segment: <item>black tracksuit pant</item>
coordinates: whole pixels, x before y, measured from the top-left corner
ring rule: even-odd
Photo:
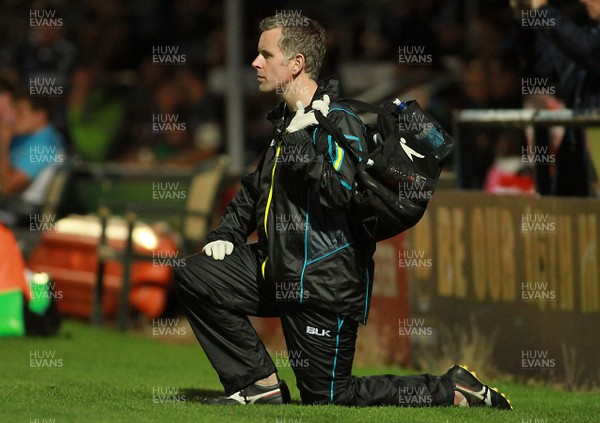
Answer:
[[[449,376],[418,375],[402,377],[391,375],[356,377],[351,375],[358,323],[329,311],[310,309],[291,301],[278,301],[273,284],[265,281],[258,270],[262,256],[255,244],[235,247],[232,254],[221,261],[199,254],[186,258],[185,265],[175,270],[176,289],[192,328],[211,363],[217,372],[227,396],[277,371],[273,362],[246,316],[280,317],[288,351],[289,362],[296,376],[298,388],[304,403],[330,403],[363,406],[388,404],[412,406],[453,405],[454,388]]]

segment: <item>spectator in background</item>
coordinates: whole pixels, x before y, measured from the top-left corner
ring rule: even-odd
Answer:
[[[37,212],[44,202],[47,189],[51,181],[57,166],[63,163],[65,159],[65,152],[61,135],[54,128],[50,123],[50,110],[48,100],[42,97],[32,97],[25,93],[18,93],[14,99],[14,120],[11,122],[10,117],[13,113],[9,110],[0,124],[0,219],[7,225],[28,224],[30,215]]]
[[[15,118],[14,103],[13,105],[14,97],[13,87],[6,79],[0,79],[0,128],[2,128],[13,123]]]
[[[465,7],[464,0],[455,0],[451,1],[444,1],[437,5],[435,9],[434,23],[432,27],[436,34],[437,42],[439,46],[441,54],[448,56],[458,56],[464,53],[464,38],[466,30],[465,15]]]
[[[187,125],[187,129],[191,138],[191,145],[192,149],[202,154],[210,154],[215,152],[220,148],[222,141],[222,130],[220,122],[222,121],[222,107],[217,98],[209,92],[206,82],[205,68],[200,64],[191,64],[179,69],[175,77],[177,81],[180,85],[180,89],[184,92],[183,115]]]
[[[457,108],[464,109],[473,109],[520,108],[522,102],[520,73],[508,56],[486,57],[477,57],[469,60],[462,73],[462,97]],[[498,153],[504,150],[496,145],[505,143],[505,138],[510,134],[500,131],[494,127],[484,128],[470,125],[466,125],[461,128],[461,154],[458,158],[461,162],[461,179],[460,183],[462,188],[477,189],[485,188],[488,173]],[[522,137],[522,131],[516,131],[510,137]]]
[[[134,117],[132,128],[132,137],[136,143],[130,151],[123,157],[124,161],[176,163],[176,164],[193,166],[203,159],[219,151],[222,143],[222,107],[218,98],[209,92],[203,66],[199,64],[187,64],[174,70],[145,61],[142,65],[139,86],[134,89],[132,106]]]
[[[515,62],[513,54],[509,56],[497,57],[490,60],[489,65],[489,87],[490,103],[492,108],[501,108],[516,109],[521,108],[522,104],[521,81],[521,75],[518,66]]]
[[[12,54],[12,65],[21,77],[23,84],[27,84],[31,78],[39,77],[56,78],[56,83],[63,86],[67,85],[70,73],[74,67],[76,62],[76,48],[64,37],[63,26],[38,26],[32,28],[28,38],[22,43],[16,46]]]
[[[165,66],[156,66],[153,62],[151,57],[146,57],[141,61],[137,72],[138,76],[135,84],[129,94],[127,109],[130,115],[129,127],[130,141],[127,147],[119,159],[126,161],[148,161],[153,159],[150,148],[145,146],[147,144],[146,140],[151,136],[151,118],[154,111],[154,102],[153,98],[154,92],[160,84],[171,76],[169,73],[170,68]]]
[[[110,81],[106,81],[99,70],[91,67],[81,67],[74,72],[67,110],[69,132],[74,150],[83,160],[101,162],[111,157],[124,124],[125,116],[125,103],[116,91],[118,87],[114,87]]]
[[[494,159],[494,130],[487,128],[479,128],[471,126],[466,126],[462,129],[460,142],[461,154],[459,158],[461,172],[460,188],[479,189],[483,188],[487,171]],[[461,85],[463,94],[458,108],[465,109],[484,109],[492,106],[492,99],[489,66],[489,60],[482,58],[474,58],[469,61],[463,70]]]
[[[525,140],[522,131],[515,129],[511,130],[506,130],[500,133],[495,143],[495,158],[487,173],[484,188],[487,192],[498,194],[533,194],[535,191],[533,175],[533,170],[523,158],[522,153],[522,149]]]
[[[84,14],[80,27],[77,41],[80,48],[80,55],[83,62],[92,64],[100,69],[121,69],[133,66],[135,47],[132,41],[133,32],[131,28],[132,24],[128,17],[127,3],[120,0],[104,0],[102,1],[86,1],[83,8]]]
[[[600,0],[580,0],[585,4],[589,18],[594,22],[589,25],[579,25],[563,15],[546,0],[530,0],[523,6],[538,11],[538,16],[551,24],[537,27],[534,22],[530,29],[535,32],[532,49],[524,52],[532,62],[531,67],[536,76],[547,77],[558,87],[558,96],[565,100],[566,106],[573,109],[575,113],[583,113],[587,110],[600,107]],[[575,196],[588,196],[593,194],[591,181],[596,179],[592,163],[585,144],[585,133],[581,128],[568,127],[556,156],[556,170],[553,191],[554,195]],[[512,0],[511,5],[520,17],[523,3]]]
[[[13,224],[15,219],[8,211],[2,211],[7,205],[4,198],[6,194],[15,183],[9,183],[9,179],[15,178],[12,174],[11,170],[9,152],[15,118],[14,99],[14,88],[6,79],[0,79],[0,223]]]
[[[132,143],[128,145],[129,149],[119,159],[124,162],[134,162],[147,164],[172,160],[189,142],[187,131],[187,126],[182,117],[182,111],[184,103],[184,93],[174,77],[174,72],[163,65],[159,66],[150,62],[143,62],[141,76],[138,87],[134,88],[132,110],[133,121],[131,127]]]
[[[182,111],[184,103],[184,93],[179,84],[172,75],[163,78],[155,85],[151,94],[151,103],[144,110],[143,115],[139,116],[140,120],[137,124],[136,133],[136,145],[123,160],[127,161],[136,161],[146,163],[171,160],[189,146],[189,139],[187,125],[182,116]]]
[[[491,102],[491,98],[489,78],[489,61],[483,58],[474,58],[467,63],[463,72],[463,78],[461,82],[463,91],[462,107],[467,108],[485,108],[490,106]]]
[[[535,188],[532,167],[523,161],[522,148],[526,145],[524,131],[518,128],[500,130],[494,129],[491,133],[493,154],[494,158],[486,172],[484,183],[484,189],[488,192],[499,194],[534,194]],[[520,109],[522,102],[520,73],[511,57],[497,57],[490,60],[488,64],[490,106],[495,109]]]
[[[23,88],[41,84],[59,88],[65,93],[68,88],[70,74],[75,66],[77,59],[77,49],[64,35],[64,20],[58,20],[62,13],[60,9],[56,8],[53,2],[45,1],[38,1],[33,4],[31,10],[35,10],[41,13],[52,13],[56,18],[56,23],[42,20],[36,25],[32,27],[27,38],[22,42],[13,47],[10,53],[10,65],[20,77],[19,86]],[[57,96],[48,100],[51,104],[52,114],[51,119],[56,125],[58,129],[66,133],[66,105],[64,96]]]

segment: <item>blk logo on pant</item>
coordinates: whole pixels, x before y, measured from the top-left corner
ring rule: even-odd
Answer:
[[[306,332],[307,334],[319,336],[324,337],[331,337],[330,334],[330,330],[319,329],[314,327],[308,326],[306,328]]]

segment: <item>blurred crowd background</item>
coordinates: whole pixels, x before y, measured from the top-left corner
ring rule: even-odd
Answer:
[[[227,135],[224,120],[226,51],[224,2],[211,0],[72,0],[34,1],[4,0],[0,17],[0,77],[19,88],[28,88],[32,77],[52,77],[65,92],[52,99],[52,123],[63,134],[69,154],[84,161],[107,162],[175,163],[192,166],[205,157],[223,151]],[[320,21],[328,33],[328,50],[321,76],[339,74],[346,97],[358,96],[384,83],[392,86],[390,93],[406,90],[450,131],[452,109],[477,108],[520,108],[528,105],[545,108],[559,108],[563,104],[557,97],[525,98],[522,94],[522,78],[535,76],[531,69],[533,57],[523,53],[528,38],[506,0],[420,0],[368,1],[348,0],[268,1],[243,1],[242,21],[238,22],[243,32],[243,62],[247,64],[243,78],[244,93],[246,162],[251,163],[270,137],[271,127],[265,116],[275,103],[275,98],[259,94],[251,63],[256,54],[260,19],[283,10],[295,10]],[[465,131],[460,142],[468,146],[467,188],[484,188],[487,173],[497,156],[519,155],[526,133],[518,129],[486,130]],[[432,59],[417,65],[399,63],[399,46],[417,46]],[[55,17],[63,19],[61,26],[30,26],[30,11],[44,9],[56,11]],[[153,118],[176,115],[186,130],[153,131]],[[583,5],[575,1],[558,1],[562,11],[582,23],[587,17]],[[184,59],[178,63],[156,63],[152,56],[166,47]],[[368,98],[374,102],[391,99],[374,95]]]

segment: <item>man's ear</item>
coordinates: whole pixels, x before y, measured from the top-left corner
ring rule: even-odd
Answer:
[[[296,77],[301,73],[304,68],[305,62],[305,58],[302,54],[298,53],[291,59],[293,61],[292,72],[293,76]]]

